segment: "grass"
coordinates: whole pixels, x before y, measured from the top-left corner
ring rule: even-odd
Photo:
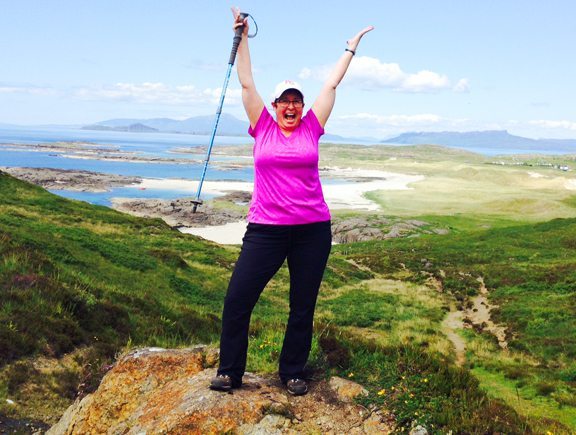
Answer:
[[[485,159],[469,153],[430,147],[354,147],[324,146],[331,165],[342,165],[348,160],[376,169],[427,175],[409,191],[371,194],[393,218],[411,217],[429,222],[432,227],[450,229],[447,235],[420,234],[410,238],[334,246],[321,289],[310,366],[316,378],[335,374],[361,382],[371,392],[364,404],[389,407],[396,415],[399,433],[416,423],[424,424],[432,433],[519,433],[576,430],[573,420],[576,371],[574,365],[575,295],[576,269],[576,220],[568,218],[576,205],[570,191],[560,187],[566,176],[550,169],[537,168],[547,179],[534,178],[527,173],[536,169],[487,165]],[[131,217],[105,208],[61,198],[0,173],[0,346],[4,350],[0,356],[0,415],[53,422],[76,395],[92,392],[116,354],[131,346],[177,347],[200,343],[217,344],[224,291],[239,248],[223,247],[172,230],[161,221]],[[265,290],[253,314],[248,364],[251,371],[275,373],[288,311],[288,272],[284,266]],[[463,306],[479,291],[478,277],[482,277],[490,291],[490,301],[500,306],[494,318],[509,326],[510,351],[501,352],[490,335],[466,330],[467,363],[457,368],[451,346],[440,325],[450,305]],[[441,293],[430,285],[431,280],[441,285]],[[451,196],[442,192],[457,184]],[[513,402],[517,387],[522,401]],[[16,407],[5,404],[8,397],[17,403]],[[560,418],[557,409],[569,417]]]
[[[574,205],[575,191],[567,189],[566,184],[571,177],[569,173],[548,167],[490,165],[495,158],[488,158],[465,151],[434,146],[369,146],[323,145],[321,165],[366,168],[408,174],[424,175],[424,180],[411,184],[412,191],[371,191],[367,196],[380,205],[387,215],[402,217],[437,216],[464,216],[474,218],[485,217],[488,221],[496,219],[531,221],[546,221],[554,218],[574,216]],[[574,166],[573,158],[551,156],[544,159],[554,164],[564,163]],[[531,163],[532,156],[516,157],[517,161]],[[511,157],[503,157],[508,160],[512,163]]]
[[[554,433],[569,433],[569,428],[576,428],[576,408],[559,405],[551,396],[552,392],[544,394],[536,388],[527,385],[519,386],[517,381],[508,379],[504,374],[487,370],[481,367],[477,367],[471,371],[480,381],[483,388],[489,391],[490,395],[504,401],[515,409],[520,413],[532,416],[532,420],[533,430],[537,433],[546,433],[546,431],[550,431]],[[554,423],[558,422],[562,424]]]
[[[369,396],[360,400],[367,406],[383,406],[395,414],[398,432],[408,432],[414,424],[423,424],[433,433],[445,433],[449,430],[459,433],[526,433],[529,429],[528,423],[513,410],[497,399],[492,399],[479,389],[477,380],[467,371],[447,364],[446,360],[418,346],[411,345],[393,346],[383,346],[368,342],[357,336],[341,336],[338,340],[341,347],[347,350],[347,358],[341,356],[340,364],[333,368],[333,373],[359,382],[369,390]],[[332,344],[331,349],[337,347]]]
[[[375,279],[364,281],[359,285],[345,286],[325,295],[321,295],[318,304],[318,317],[322,322],[368,335],[379,343],[391,345],[403,345],[410,344],[437,349],[449,349],[446,340],[440,329],[440,324],[448,308],[445,297],[424,286],[393,280]]]
[[[379,255],[382,243],[371,242],[336,248],[345,250],[350,259],[390,278],[399,277],[423,284],[430,275],[442,283],[444,291],[462,305],[480,289],[476,277],[483,277],[490,291],[490,301],[500,306],[495,313],[495,320],[508,326],[508,338],[510,349],[505,358],[492,337],[488,335],[481,346],[468,336],[468,361],[474,366],[480,366],[494,375],[508,372],[527,373],[523,378],[524,385],[537,391],[546,392],[549,400],[569,414],[575,411],[574,404],[570,399],[576,392],[574,380],[574,353],[576,349],[576,321],[575,286],[576,260],[571,245],[576,229],[576,219],[559,219],[543,223],[470,231],[457,231],[449,237],[424,237],[386,242],[386,256]],[[517,409],[528,417],[546,416],[546,407],[541,407],[536,400],[534,405],[543,409],[535,414],[530,407]],[[570,428],[574,428],[571,420],[563,420]],[[487,377],[480,377],[482,387],[484,382]]]
[[[238,247],[226,248],[173,230],[160,220],[135,218],[106,208],[64,199],[0,173],[0,349],[0,413],[23,419],[42,412],[45,421],[52,424],[70,401],[68,384],[85,385],[76,393],[85,394],[93,390],[104,372],[100,369],[113,362],[115,355],[127,346],[150,346],[173,347],[218,342],[222,305],[228,280],[238,253]],[[262,317],[262,330],[281,331],[277,302],[282,299],[288,272],[283,269],[259,304],[256,315]],[[39,356],[59,360],[79,349],[87,349],[82,364],[68,364],[65,373],[57,377],[30,369]],[[332,263],[326,282],[328,286],[358,280],[368,275],[340,258]],[[36,401],[28,397],[31,390],[39,393]],[[8,404],[6,398],[16,402],[17,407]],[[52,384],[58,385],[53,389],[41,387]],[[45,402],[54,406],[38,406]]]

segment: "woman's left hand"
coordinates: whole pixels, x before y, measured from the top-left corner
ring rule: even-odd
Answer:
[[[355,51],[362,37],[367,33],[373,30],[375,26],[368,26],[357,33],[354,37],[347,41],[348,47],[350,49]]]

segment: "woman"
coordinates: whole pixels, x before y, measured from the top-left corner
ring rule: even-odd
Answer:
[[[237,52],[237,71],[242,90],[242,99],[250,124],[249,133],[255,138],[254,151],[255,178],[253,195],[248,216],[248,223],[240,255],[231,278],[224,304],[220,350],[220,362],[217,375],[211,382],[210,389],[225,391],[240,387],[246,364],[250,315],[263,289],[287,258],[290,277],[290,312],[279,363],[279,377],[292,395],[306,394],[308,390],[303,371],[311,348],[314,312],[319,288],[331,247],[330,213],[324,200],[318,172],[318,142],[334,105],[336,88],[344,76],[362,36],[374,28],[368,26],[352,38],[310,110],[303,117],[304,97],[302,89],[298,83],[286,80],[277,85],[272,106],[277,119],[275,121],[269,113],[254,84],[248,42],[248,19],[242,20],[237,9],[233,9],[235,30],[243,25],[243,36]]]

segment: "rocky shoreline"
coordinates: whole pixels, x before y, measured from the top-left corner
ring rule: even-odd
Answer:
[[[217,198],[207,201],[199,207],[196,213],[192,212],[194,205],[192,197],[165,200],[161,199],[112,198],[112,208],[122,212],[141,217],[162,219],[170,226],[180,230],[207,228],[242,222],[246,217],[248,205],[251,199],[251,192],[235,190],[222,190]],[[378,213],[359,213],[354,216],[341,217],[334,213],[332,221],[333,242],[338,243],[347,243],[405,237],[416,237],[422,234],[446,234],[448,230],[441,228],[433,228],[429,223],[417,220],[385,217]],[[147,185],[141,177],[133,177],[87,171],[37,168],[1,167],[0,169],[18,178],[52,190],[65,190],[91,192],[105,192],[117,187]],[[356,172],[343,170],[342,177],[352,178],[351,182],[365,182],[366,178],[376,178],[379,174],[369,172],[358,178]],[[245,227],[240,226],[234,230],[242,233],[237,235],[234,242],[239,244]],[[191,233],[210,238],[198,231]],[[222,228],[222,232],[230,229]]]
[[[203,156],[195,159],[188,158],[166,157],[143,155],[134,152],[124,151],[119,148],[110,145],[96,144],[88,142],[56,142],[52,143],[26,144],[0,143],[0,147],[7,151],[29,151],[49,153],[55,157],[75,159],[83,159],[140,163],[147,163],[180,164],[185,165],[202,163],[204,159],[202,148],[187,150],[183,148],[176,148],[167,150],[167,152],[177,154],[188,154],[196,152]],[[220,161],[216,160],[211,160],[211,164],[226,169],[241,169],[252,162],[240,160],[233,162],[228,162]],[[215,155],[226,155],[223,151],[212,153]]]
[[[88,192],[105,192],[110,190],[115,187],[120,187],[142,183],[142,178],[79,170],[67,170],[47,168],[0,167],[0,170],[20,179],[40,186],[46,189],[53,190],[66,190]]]
[[[194,205],[191,198],[181,198],[174,200],[113,198],[112,203],[112,207],[119,211],[141,217],[154,218],[161,218],[169,225],[175,228],[216,226],[238,221],[245,218],[246,213],[234,210],[233,208],[227,208],[217,207],[210,203],[203,204],[198,208],[196,213],[192,212]],[[218,201],[238,201],[238,198],[249,201],[251,195],[244,192],[234,192],[233,194],[220,197]]]

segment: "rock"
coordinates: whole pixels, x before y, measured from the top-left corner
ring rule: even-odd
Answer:
[[[411,219],[404,221],[399,220],[376,215],[368,215],[364,216],[349,218],[342,218],[334,217],[332,223],[332,233],[334,242],[339,243],[349,243],[374,240],[383,240],[392,238],[407,237],[416,237],[423,233],[428,234],[434,233],[439,234],[446,234],[448,230],[436,229],[423,229],[430,224],[423,221]]]
[[[173,227],[200,227],[221,225],[242,220],[245,216],[243,213],[228,209],[218,208],[205,204],[194,213],[192,211],[194,205],[191,198],[183,198],[175,200],[139,199],[128,199],[112,198],[112,207],[119,211],[141,217],[156,218],[161,218],[169,225]]]
[[[420,227],[428,225],[428,223],[426,222],[412,219],[406,221],[407,224],[412,226],[415,227]]]
[[[295,397],[288,394],[276,376],[262,376],[246,373],[242,388],[225,393],[208,390],[208,385],[216,370],[205,365],[214,362],[214,351],[202,346],[189,349],[169,350],[156,348],[135,350],[122,357],[104,377],[97,391],[77,401],[47,433],[51,435],[97,433],[120,434],[162,433],[183,434],[223,433],[258,434],[339,433],[377,433],[374,428],[385,434],[392,429],[373,414],[366,420],[367,410],[359,405],[337,401],[333,390],[326,381],[311,382],[308,395]],[[352,382],[343,379],[337,384],[351,387]],[[363,387],[356,384],[355,390],[362,394]]]
[[[333,240],[337,243],[351,243],[360,241],[377,240],[383,239],[384,233],[377,226],[382,225],[389,221],[385,218],[368,219],[361,217],[356,217],[342,220],[337,218],[333,220],[332,228]]]
[[[334,376],[330,379],[329,384],[330,388],[335,392],[338,399],[343,402],[351,402],[357,397],[361,395],[366,396],[369,394],[367,390],[359,384],[349,380]]]
[[[350,243],[362,241],[377,240],[382,239],[384,234],[381,230],[374,228],[358,228],[343,232],[336,230],[337,231],[334,237],[334,241],[338,243]]]
[[[428,432],[426,428],[420,425],[417,425],[410,430],[409,435],[428,435]]]
[[[217,198],[218,201],[230,201],[239,204],[247,204],[251,201],[252,197],[252,193],[243,191],[234,191],[228,192],[222,196]]]
[[[115,187],[119,187],[133,184],[137,184],[142,181],[140,177],[132,177],[119,175],[99,173],[90,171],[43,168],[33,168],[7,167],[2,169],[11,175],[15,177],[40,186],[46,189],[56,190],[60,190],[64,189],[76,191],[101,192],[108,191]]]
[[[391,431],[390,426],[385,423],[380,416],[376,413],[372,413],[363,423],[363,433],[366,434],[374,434],[372,435],[390,433]]]
[[[290,420],[280,415],[276,415],[268,414],[259,422],[255,424],[243,424],[238,429],[238,435],[279,435],[283,433],[282,429],[291,425]]]
[[[393,226],[387,234],[385,234],[384,238],[388,239],[389,238],[397,238],[402,236],[404,232],[403,233],[402,229],[396,226]]]
[[[449,230],[447,229],[439,228],[437,229],[433,229],[432,231],[436,234],[441,235],[445,235],[449,234]]]

